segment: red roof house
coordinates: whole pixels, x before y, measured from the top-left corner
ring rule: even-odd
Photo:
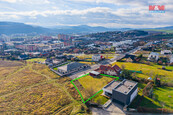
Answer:
[[[100,73],[110,75],[119,76],[121,71],[121,68],[119,66],[115,65],[113,67],[111,66],[101,65],[99,69]]]

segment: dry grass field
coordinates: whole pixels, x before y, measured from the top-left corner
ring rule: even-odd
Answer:
[[[71,79],[67,77],[63,78],[61,78],[57,75],[50,71],[48,67],[46,65],[40,64],[35,64],[31,62],[27,64],[26,65],[20,62],[18,62],[0,61],[0,68],[3,72],[3,75],[1,72],[0,77],[0,114],[49,114],[66,115],[73,114],[71,115],[84,114],[91,114],[85,104],[84,104],[80,101],[80,97],[77,96],[77,91],[73,89],[75,88],[70,84]]]

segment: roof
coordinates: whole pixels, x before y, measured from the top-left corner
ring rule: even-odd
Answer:
[[[130,59],[134,60],[136,56],[134,55],[132,55],[126,54],[124,58],[132,58]]]
[[[128,94],[137,84],[138,83],[130,80],[125,80],[127,79],[123,80],[121,83],[120,82],[118,86],[113,89],[114,90],[120,92],[124,94]]]
[[[113,80],[113,81],[109,83],[109,84],[104,87],[104,89],[106,89],[110,91],[112,91],[112,89],[113,89],[117,86],[118,86],[120,82]]]
[[[96,71],[91,71],[90,73],[97,75],[101,74],[100,73]]]
[[[92,55],[95,56],[102,56],[99,54],[94,54],[96,55]]]
[[[159,54],[155,52],[151,52],[150,55],[155,55],[159,56]]]
[[[101,65],[99,69],[103,71],[113,70],[117,72],[120,72],[121,70],[121,68],[119,66],[115,65],[113,67],[104,65]]]
[[[65,71],[71,71],[72,70],[80,67],[86,65],[86,64],[75,62],[74,62],[70,63],[70,64],[59,67],[57,68],[62,70]]]

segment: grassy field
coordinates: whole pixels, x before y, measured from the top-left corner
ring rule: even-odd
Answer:
[[[79,63],[87,64],[88,65],[92,65],[96,63],[94,62],[87,62],[79,61]]]
[[[167,30],[155,29],[144,29],[144,31],[151,31],[164,32],[169,33],[173,33],[173,30]]]
[[[106,85],[109,84],[107,83],[113,80],[113,78],[105,77],[107,76],[102,76],[99,78],[95,78],[89,75],[86,76],[79,79],[78,80],[86,90],[87,88],[88,90],[93,89],[94,93],[98,92],[100,90]]]
[[[113,78],[105,77],[107,76],[102,76],[99,78],[95,78],[89,75],[88,75],[86,76],[85,76],[75,81],[74,83],[77,87],[81,93],[85,101],[88,99],[103,88],[106,85],[111,81],[113,80]],[[101,92],[96,95],[96,96],[91,99],[91,101],[99,104],[105,104],[103,103],[107,102],[108,99],[100,94],[104,93],[103,92],[102,90]]]
[[[37,61],[38,62],[43,62],[41,63],[45,62],[46,59],[42,58],[34,58],[32,59],[28,59],[27,62],[33,62]]]
[[[93,58],[91,57],[95,54],[83,54],[76,56],[80,59]],[[115,57],[115,53],[110,53],[106,54],[99,54],[105,57],[106,59],[110,59]],[[69,55],[74,55],[72,54],[66,54]],[[86,60],[90,60],[92,59],[88,59]]]
[[[150,108],[164,108],[173,110],[173,96],[172,98],[173,92],[173,87],[154,87],[153,90],[153,98],[151,98],[144,96],[144,97],[142,101],[138,106]],[[147,85],[146,84],[138,83],[138,87],[140,90],[137,97],[135,99],[130,105],[129,107],[136,108],[135,106],[137,101],[140,96],[142,96],[142,92],[143,88]]]
[[[126,69],[131,70],[139,71],[141,70],[143,74],[137,74],[138,77],[146,78],[147,79],[150,75],[153,79],[155,76],[156,74],[157,76],[157,74],[162,76],[161,79],[161,81],[173,83],[173,71],[168,71],[160,69],[161,68],[163,67],[159,65],[154,65],[150,66],[152,65],[141,64],[135,63],[121,62],[117,62],[112,65],[116,64],[121,67],[123,65],[124,65]],[[168,67],[171,68],[173,67]]]
[[[73,114],[71,115],[84,114],[91,114],[85,104],[83,104],[74,87],[70,84],[71,79],[67,77],[63,78],[61,78],[49,70],[49,69],[46,65],[29,63],[27,65],[23,64],[20,62],[16,62],[0,61],[0,69],[5,69],[2,71],[7,71],[5,76],[4,78],[4,74],[0,74],[0,108],[1,114],[53,114],[62,115],[60,114],[66,115]],[[11,67],[17,67],[13,69],[15,70],[10,71],[7,69]]]

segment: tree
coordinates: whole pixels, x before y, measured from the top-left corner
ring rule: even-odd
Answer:
[[[128,79],[132,79],[132,72],[129,71],[125,69],[123,69],[121,74],[120,75],[121,78]]]

